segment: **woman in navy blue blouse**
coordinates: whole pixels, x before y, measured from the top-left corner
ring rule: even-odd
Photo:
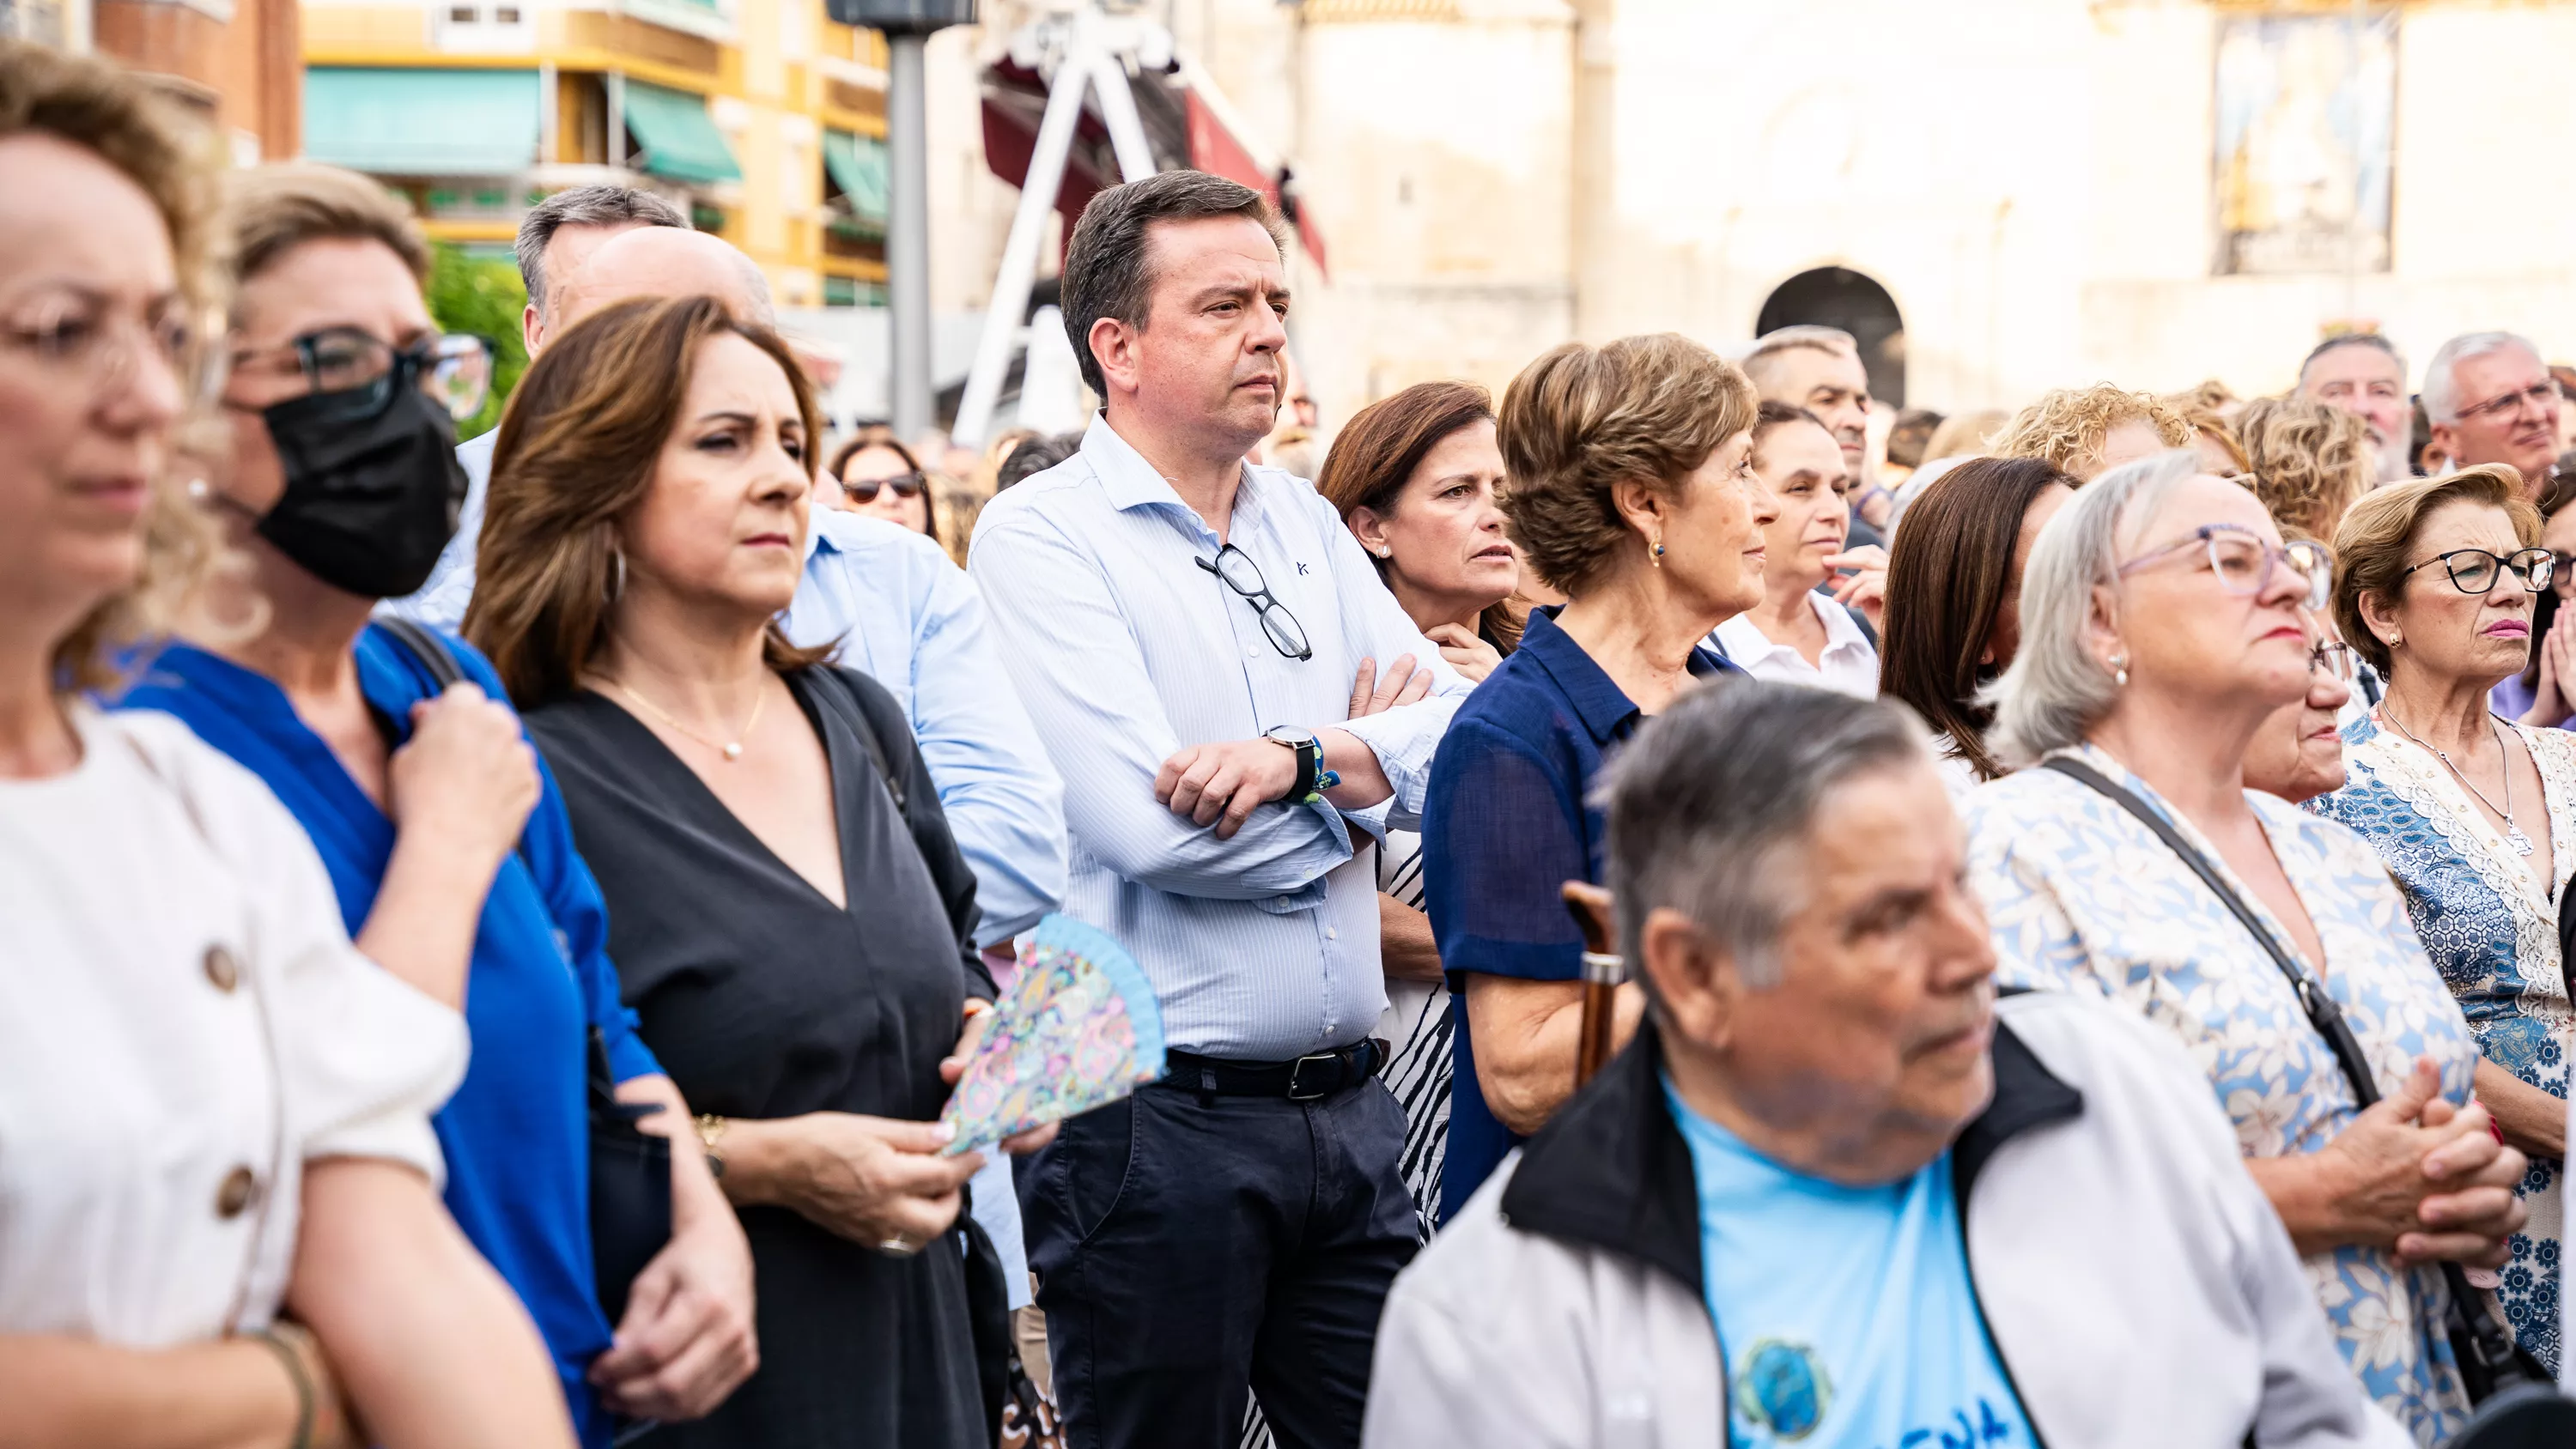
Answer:
[[[1511,535],[1532,569],[1570,599],[1560,610],[1532,612],[1519,646],[1462,706],[1434,761],[1424,819],[1426,906],[1457,1004],[1453,1099],[1443,1185],[1443,1220],[1465,1203],[1513,1147],[1539,1127],[1573,1089],[1583,941],[1559,896],[1563,881],[1601,879],[1603,818],[1586,800],[1605,756],[1698,676],[1732,669],[1702,643],[1717,625],[1763,599],[1763,528],[1778,510],[1749,465],[1756,396],[1741,372],[1696,343],[1670,334],[1556,348],[1517,376],[1502,402],[1498,434],[1510,483],[1505,505]],[[1616,1033],[1623,1044],[1642,1010],[1637,988],[1620,988]]]
[[[622,1100],[662,1107],[640,1125],[694,1145],[687,1108],[621,1003],[601,894],[575,848],[564,801],[535,758],[489,664],[457,638],[427,638],[469,681],[443,693],[429,661],[368,619],[377,601],[416,590],[453,532],[465,481],[453,458],[453,416],[480,405],[479,343],[437,335],[421,296],[430,256],[406,210],[368,178],[322,166],[268,166],[237,175],[233,200],[240,273],[231,322],[234,354],[223,402],[233,421],[232,456],[212,497],[247,568],[243,593],[211,611],[255,628],[211,626],[159,653],[123,705],[166,710],[264,781],[313,839],[360,951],[465,1015],[472,1054],[464,1081],[433,1121],[446,1167],[445,1202],[462,1231],[520,1299],[550,1349],[581,1444],[605,1449],[620,1418],[667,1420],[704,1416],[755,1367],[750,1250],[700,1151],[672,1152],[673,1240],[636,1279],[624,1322],[611,1324],[598,1295],[590,1227],[588,1061],[595,1030]]]

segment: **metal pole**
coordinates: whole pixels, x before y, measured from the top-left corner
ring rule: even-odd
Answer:
[[[929,429],[934,419],[930,330],[925,61],[926,35],[897,32],[888,36],[890,56],[888,106],[890,212],[887,242],[891,344],[891,422],[896,435],[909,445]]]
[[[962,447],[980,446],[986,439],[1032,283],[1047,216],[1055,207],[1076,124],[1093,74],[1092,49],[1078,40],[1061,62],[1051,87],[983,323],[977,352],[965,386],[952,440]]]

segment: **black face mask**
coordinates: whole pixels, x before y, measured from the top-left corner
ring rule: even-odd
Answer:
[[[261,412],[284,468],[286,487],[277,504],[256,524],[256,531],[291,560],[335,588],[366,598],[393,598],[413,593],[425,583],[456,528],[469,480],[456,459],[453,421],[417,386],[418,361],[402,356],[385,379],[359,388],[291,399]]]

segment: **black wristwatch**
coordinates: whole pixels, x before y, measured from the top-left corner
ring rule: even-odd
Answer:
[[[1323,752],[1318,736],[1313,731],[1294,727],[1279,727],[1264,732],[1264,739],[1292,750],[1297,757],[1298,770],[1295,780],[1280,800],[1287,803],[1310,804],[1322,799],[1322,792],[1339,785],[1339,774],[1324,767]]]

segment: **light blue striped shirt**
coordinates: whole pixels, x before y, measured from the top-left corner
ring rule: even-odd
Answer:
[[[1373,870],[1354,854],[1348,821],[1375,832],[1419,815],[1437,742],[1470,687],[1408,619],[1331,506],[1310,485],[1279,470],[1246,465],[1226,539],[1249,555],[1308,637],[1314,657],[1300,662],[1276,651],[1251,605],[1195,561],[1214,559],[1222,542],[1141,455],[1096,417],[1077,456],[998,496],[982,513],[969,569],[985,596],[1005,663],[1062,776],[1072,851],[1066,910],[1124,942],[1155,983],[1171,1047],[1232,1060],[1282,1060],[1359,1040],[1385,1009]],[[1372,747],[1396,792],[1388,807],[1348,816],[1330,805],[1264,805],[1230,841],[1158,804],[1152,786],[1161,762],[1188,744],[1247,740],[1279,726],[1346,729]],[[1350,721],[1351,686],[1363,657],[1385,665],[1406,654],[1435,671],[1433,695],[1418,703]]]

